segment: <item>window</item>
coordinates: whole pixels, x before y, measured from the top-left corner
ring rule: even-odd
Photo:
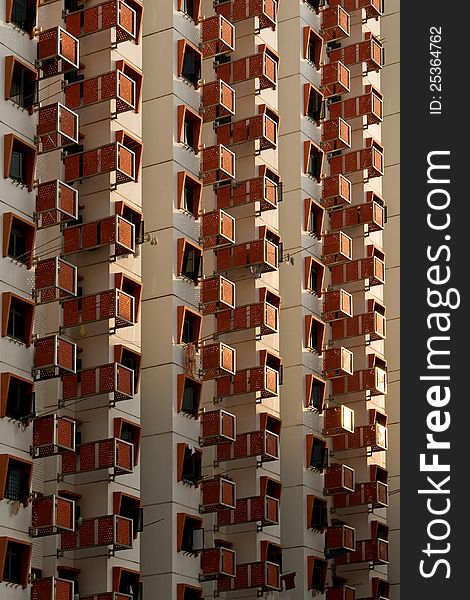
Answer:
[[[9,292],[2,292],[2,337],[9,337],[29,346],[32,340],[32,332],[34,317],[35,303],[24,299]]]
[[[328,527],[328,516],[327,501],[312,495],[307,495],[307,527],[316,531],[322,531]]]
[[[260,541],[260,555],[261,561],[265,561],[273,563],[279,565],[279,571],[282,571],[282,547],[279,545],[265,540]]]
[[[189,415],[195,418],[198,418],[202,384],[198,381],[194,380],[183,374],[179,374],[177,379],[178,395],[178,411]]]
[[[194,447],[184,443],[179,443],[177,446],[177,453],[178,481],[194,485],[200,481],[202,477],[202,453],[200,449]]]
[[[28,498],[30,491],[31,464],[27,463],[10,458],[8,462],[8,466],[4,494],[4,498],[16,501],[23,501]]]
[[[202,249],[183,237],[178,240],[178,274],[192,280],[196,285],[198,280],[202,275]]]
[[[306,377],[306,407],[312,410],[314,410],[321,414],[323,410],[326,386],[324,381],[315,375],[309,373]]]
[[[305,173],[309,175],[315,179],[319,182],[321,178],[324,154],[322,150],[314,145],[312,141],[304,141],[304,167]]]
[[[65,10],[67,14],[71,12],[74,12],[80,10],[84,8],[84,4],[79,0],[64,0],[64,10]]]
[[[178,74],[189,82],[195,87],[197,87],[198,82],[201,77],[201,60],[202,56],[200,51],[188,41],[184,39],[180,39],[178,42]]]
[[[138,392],[140,380],[141,362],[141,354],[129,348],[119,344],[114,346],[114,361],[134,371],[134,393]]]
[[[200,0],[179,0],[179,9],[192,19],[197,22],[199,17],[200,7]]]
[[[4,176],[13,180],[18,183],[27,187],[30,192],[33,188],[36,159],[36,147],[24,141],[12,133],[4,135]]]
[[[142,158],[143,147],[142,140],[135,137],[129,133],[122,130],[120,130],[115,132],[115,141],[121,144],[134,153],[135,157],[135,162],[134,179],[137,183],[139,181]]]
[[[36,0],[7,0],[6,5],[6,21],[12,23],[24,31],[31,33],[36,23],[36,19],[37,5]]]
[[[321,354],[323,350],[323,346],[325,330],[325,323],[313,315],[305,315],[305,346],[310,350],[314,350],[317,354]]]
[[[113,513],[131,519],[133,523],[133,534],[134,538],[137,538],[137,534],[143,530],[143,511],[140,498],[121,492],[113,492]]]
[[[137,322],[139,319],[141,301],[142,293],[142,283],[128,276],[123,273],[115,273],[115,288],[124,292],[134,297],[135,311],[135,321]]]
[[[304,84],[304,114],[314,121],[318,124],[325,116],[325,101],[322,93],[309,83]]]
[[[75,568],[62,565],[57,566],[59,577],[73,583],[73,594],[78,596],[79,592],[79,581],[77,576],[80,574],[80,570]],[[75,516],[77,520],[77,514],[77,505],[75,505]]]
[[[323,593],[325,591],[326,583],[326,578],[328,566],[328,562],[325,560],[317,558],[313,556],[309,556],[307,560],[308,560],[308,583],[309,581],[308,589],[311,589],[317,592]]]
[[[177,586],[177,600],[203,600],[203,594],[202,589],[191,585],[178,583]]]
[[[13,56],[7,56],[5,59],[5,99],[9,99],[18,105],[24,108],[30,108],[38,102],[37,93],[37,72],[32,65],[28,64]]]
[[[324,209],[311,198],[306,198],[304,202],[304,217],[305,221],[304,225],[305,229],[309,234],[314,236],[318,239],[321,239],[322,229],[323,229]]]
[[[134,465],[138,464],[142,427],[138,424],[120,417],[114,419],[114,433],[115,437],[127,442],[132,443],[134,447]]]
[[[188,147],[192,149],[195,153],[199,153],[200,140],[202,124],[202,119],[200,115],[185,105],[180,105],[178,108],[178,141]]]
[[[202,192],[202,182],[190,174],[184,171],[178,173],[178,208],[182,209],[191,214],[195,219],[199,219],[199,209]]]
[[[323,287],[323,280],[325,267],[312,256],[307,256],[305,259],[305,277],[304,286],[309,292],[313,293],[319,297],[322,295]]]
[[[323,47],[323,38],[315,31],[311,27],[305,26],[303,32],[304,54],[304,58],[308,60],[316,69],[320,69]]]
[[[202,323],[202,316],[189,308],[185,306],[179,306],[177,309],[177,338],[176,343],[180,344],[197,343],[200,338]]]
[[[1,406],[0,417],[6,417],[11,419],[20,420],[30,417],[34,414],[34,383],[8,372],[1,373]]]
[[[315,438],[312,434],[308,434],[306,442],[307,444],[307,466],[315,470],[322,472],[328,465],[328,449],[326,445],[326,442],[318,438]]]
[[[202,520],[200,517],[195,516],[184,513],[177,513],[177,551],[178,551],[194,554],[203,548],[203,544],[201,541],[203,537]]]
[[[306,3],[313,9],[317,11],[320,7],[325,5],[325,0],[305,0]]]
[[[142,600],[142,588],[140,572],[120,567],[113,567],[113,591],[131,596],[132,600]]]

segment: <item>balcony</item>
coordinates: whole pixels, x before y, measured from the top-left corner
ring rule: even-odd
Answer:
[[[237,331],[255,328],[259,328],[259,336],[277,333],[278,329],[278,308],[267,302],[260,302],[242,306],[217,313],[216,320],[216,334],[222,334]]]
[[[101,321],[104,320],[114,319],[113,330],[134,325],[136,321],[135,297],[118,289],[113,289],[95,294],[83,296],[76,299],[63,302],[63,329]]]
[[[87,250],[91,250],[114,244],[114,255],[118,256],[130,254],[135,252],[135,225],[118,215],[109,217],[96,221],[64,228],[63,233],[63,255],[70,254]]]
[[[113,28],[116,30],[116,44],[131,40],[139,42],[142,14],[142,5],[136,0],[132,2],[133,8],[128,4],[120,0],[112,0],[112,1],[68,13],[65,17],[66,30],[78,38]]]
[[[327,588],[326,593],[326,600],[356,600],[356,592],[355,588],[348,586],[335,586]]]
[[[235,219],[223,210],[217,209],[217,210],[202,214],[201,222],[201,234],[203,250],[217,249],[234,244],[235,238]]]
[[[119,185],[124,183],[136,181],[138,169],[136,167],[136,153],[132,150],[119,142],[115,142],[94,149],[79,153],[69,154],[64,157],[65,179],[66,183],[70,183],[82,180],[90,177],[113,172],[116,178],[115,184]]]
[[[38,261],[36,265],[35,274],[35,281],[32,293],[33,297],[37,304],[43,304],[60,300],[76,296],[77,292],[77,267],[57,257],[47,259]]]
[[[350,92],[350,71],[343,63],[338,61],[336,62],[331,61],[331,62],[322,65],[321,90],[325,98]]]
[[[382,200],[378,196],[374,195],[374,199],[363,204],[353,206],[340,210],[332,211],[330,215],[330,231],[336,231],[360,225],[367,225],[367,233],[384,230],[385,221],[385,208]]]
[[[219,80],[213,82],[207,83],[202,86],[202,114],[204,123],[215,121],[222,118],[229,117],[235,114],[235,91],[224,81]]]
[[[38,154],[43,154],[52,151],[64,148],[72,144],[77,144],[79,139],[78,124],[78,115],[70,110],[59,102],[53,104],[42,106],[37,109],[37,126],[36,143],[38,150]]]
[[[322,254],[322,261],[325,266],[331,266],[341,264],[350,261],[352,258],[352,239],[341,231],[338,232],[325,234],[323,237]]]
[[[44,380],[60,376],[64,374],[76,372],[76,344],[70,342],[56,335],[40,338],[36,338],[34,342],[35,350],[33,373],[34,381]]]
[[[56,225],[61,225],[78,218],[78,190],[67,185],[59,180],[54,180],[38,184],[37,189],[36,204],[34,217],[38,229],[42,229]]]
[[[35,498],[32,502],[32,525],[29,532],[30,537],[40,537],[52,535],[68,531],[74,531],[75,527],[75,506],[74,501],[54,495],[51,496]]]
[[[265,495],[265,496],[260,495],[246,498],[237,498],[235,509],[220,511],[217,514],[217,526],[222,527],[255,522],[260,523],[260,527],[264,527],[279,524],[279,499]]]
[[[118,515],[113,514],[83,520],[77,532],[66,532],[61,534],[60,548],[58,552],[62,554],[67,551],[93,548],[103,546],[112,546],[114,551],[132,548],[133,542],[133,523],[132,519]]]
[[[336,565],[349,564],[355,564],[365,562],[373,563],[375,565],[384,565],[388,564],[388,541],[380,539],[374,539],[372,540],[361,540],[356,542],[356,547],[355,551],[349,553],[336,558]]]
[[[343,377],[346,375],[352,375],[353,371],[353,353],[344,347],[339,348],[332,348],[324,349],[323,354],[323,374],[326,379],[333,379],[339,377]]]
[[[218,251],[216,257],[216,272],[225,272],[233,269],[247,267],[256,275],[278,270],[278,246],[267,239],[261,239],[239,244]]]
[[[102,102],[114,100],[116,104],[114,113],[118,114],[138,108],[138,104],[137,100],[140,90],[141,84],[140,80],[142,76],[135,70],[136,75],[135,79],[131,77],[118,68],[114,70],[95,77],[71,83],[65,86],[64,90],[65,96],[65,102],[67,107],[75,110]]]
[[[200,513],[208,513],[217,512],[221,510],[235,508],[236,486],[234,482],[224,477],[219,476],[214,478],[202,480],[200,484],[201,488],[201,504],[199,508]]]
[[[234,377],[223,377],[217,380],[216,396],[218,399],[250,393],[255,393],[258,401],[278,395],[279,379],[279,370],[265,365],[263,365],[237,371]]]
[[[354,507],[365,505],[371,505],[373,509],[380,508],[386,508],[388,505],[388,485],[379,481],[370,481],[372,482],[357,483],[353,491],[349,491],[346,493],[340,493],[334,496],[333,502],[335,509]]]
[[[70,70],[79,68],[79,40],[59,26],[44,31],[40,32],[38,38],[38,58],[39,68],[42,72],[44,78],[58,75]]]
[[[366,125],[379,124],[383,121],[383,95],[370,85],[366,87],[366,93],[360,96],[350,98],[341,102],[334,102],[329,105],[329,110],[330,118],[341,118],[347,121],[360,117],[366,117]]]
[[[216,189],[217,208],[224,209],[259,202],[260,212],[276,209],[279,195],[280,197],[281,186],[267,176],[263,176],[239,182],[230,186],[221,186]]]
[[[234,308],[235,298],[235,284],[222,276],[216,276],[202,280],[201,298],[202,310],[203,315],[214,314],[223,311],[229,310]]]
[[[345,525],[330,526],[326,529],[325,540],[325,558],[328,559],[337,558],[350,552],[355,551],[356,547],[355,534],[355,529]]]
[[[352,317],[353,303],[352,295],[342,289],[334,291],[327,291],[323,293],[323,306],[322,319],[326,322],[332,323],[334,321],[347,319]]]
[[[222,377],[228,374],[235,374],[235,363],[236,351],[232,348],[225,344],[220,342],[221,343],[209,344],[204,345],[201,349],[201,371],[202,379],[205,381]]]
[[[199,443],[202,447],[215,445],[223,443],[235,441],[236,432],[236,417],[233,415],[223,410],[216,410],[212,411],[204,411],[201,417],[201,435],[199,439]]]
[[[258,29],[270,28],[275,30],[277,22],[277,16],[278,4],[277,0],[260,0],[256,2],[251,2],[247,3],[246,0],[217,0],[215,7],[217,13],[222,15],[234,23],[255,17],[258,17]]]
[[[280,591],[280,568],[278,564],[266,561],[259,561],[257,562],[238,564],[236,565],[235,578],[220,578],[217,583],[217,591],[220,592],[235,590],[241,590],[258,588],[264,592],[276,591]]]
[[[48,578],[32,579],[31,584],[31,600],[73,600],[74,594],[74,581],[53,577]]]
[[[279,435],[267,430],[259,430],[236,435],[236,441],[231,443],[221,444],[217,445],[216,460],[219,462],[229,461],[251,457],[260,457],[259,464],[279,459]]]
[[[260,46],[260,51],[256,54],[247,57],[224,63],[215,66],[216,76],[231,85],[258,78],[260,90],[270,88],[275,89],[277,85],[277,79],[279,59],[276,53],[272,51],[265,46]]]
[[[221,125],[216,128],[217,139],[217,143],[227,146],[232,146],[249,142],[258,142],[257,153],[267,149],[276,149],[277,145],[278,131],[278,117],[276,121],[265,113],[264,113],[238,121]]]
[[[113,469],[113,474],[117,475],[131,473],[134,467],[134,445],[118,438],[108,439],[84,443],[77,447],[78,452],[66,452],[62,454],[62,459],[61,476],[63,477],[68,475],[77,474],[105,469]]]
[[[117,362],[81,370],[76,374],[63,375],[62,380],[62,396],[61,400],[64,405],[67,401],[104,394],[113,394],[113,402],[131,399],[134,397],[134,371]]]
[[[325,209],[329,209],[350,204],[352,196],[352,186],[350,181],[340,174],[332,177],[327,177],[322,180],[322,205]]]
[[[321,16],[320,33],[324,41],[328,43],[340,40],[350,36],[350,16],[341,6],[337,5],[338,6],[330,6],[321,12]]]
[[[330,406],[324,409],[323,414],[324,421],[323,424],[323,435],[326,437],[331,437],[348,433],[352,433],[354,430],[354,411],[346,406],[342,405],[340,406]],[[333,383],[338,380],[334,378]]]
[[[355,470],[341,463],[333,463],[325,469],[324,482],[325,487],[323,492],[325,496],[341,494],[347,495],[355,490]]]
[[[38,417],[33,420],[33,434],[32,445],[30,450],[33,458],[42,458],[48,456],[52,456],[75,450],[75,439],[76,423],[74,420],[64,417],[60,417],[54,414],[41,417]]]
[[[235,175],[235,154],[223,145],[219,144],[217,145],[202,149],[202,171],[203,185],[214,185],[234,179]]]
[[[227,578],[235,577],[235,573],[236,565],[235,566],[236,555],[234,551],[223,547],[217,547],[213,548],[206,548],[201,551],[201,570],[200,581],[209,581],[218,579],[222,577]]]
[[[370,448],[370,452],[378,452],[387,450],[388,444],[388,432],[386,427],[378,423],[368,425],[355,427],[354,433],[346,434],[343,436],[335,436],[333,439],[333,451],[340,452],[354,449],[365,448]]]
[[[235,27],[225,17],[219,14],[202,20],[201,47],[203,58],[209,58],[233,52],[235,48]]]
[[[335,175],[342,174],[346,175],[359,172],[367,171],[367,178],[379,177],[383,175],[384,161],[383,147],[372,138],[366,138],[366,145],[363,149],[357,150],[330,158],[330,171],[331,175]]]
[[[323,121],[322,126],[321,146],[324,152],[330,153],[339,150],[351,147],[351,127],[346,121],[339,117],[327,121]]]
[[[366,246],[368,257],[352,261],[345,265],[340,265],[332,266],[331,271],[331,285],[336,286],[363,280],[367,281],[366,285],[370,287],[384,284],[385,276],[385,270],[384,253],[379,250],[371,244]]]
[[[376,18],[377,20],[383,13],[383,0],[329,0],[329,6],[341,6],[350,13],[363,9],[365,10],[366,19]]]
[[[371,396],[383,395],[387,393],[387,371],[379,367],[375,367],[370,369],[366,369],[354,372],[353,375],[339,379],[335,379],[332,383],[332,394],[336,396],[344,394],[350,394],[364,391],[368,393],[368,397]]]
[[[346,65],[352,65],[365,63],[366,69],[363,75],[366,75],[369,71],[374,71],[378,72],[383,66],[383,44],[378,38],[369,32],[366,35],[366,40],[339,49],[331,50],[329,55],[330,61],[340,61]]]

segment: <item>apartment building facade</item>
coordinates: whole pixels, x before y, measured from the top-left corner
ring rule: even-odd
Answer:
[[[381,16],[384,8],[379,0],[153,0],[144,6],[137,0],[43,2],[34,9],[16,0],[4,1],[2,19],[5,96],[2,122],[4,177],[0,182],[3,225],[0,462],[0,591],[6,598],[116,600],[273,597],[299,599],[323,594],[329,600],[389,599],[387,506],[388,502],[385,328],[383,231],[387,217],[381,182],[384,173]]]

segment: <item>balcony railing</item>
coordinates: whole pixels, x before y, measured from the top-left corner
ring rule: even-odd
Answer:
[[[31,450],[31,454],[33,458],[42,458],[47,456],[51,456],[75,450],[75,439],[76,423],[74,420],[53,414],[45,416],[38,417],[33,420],[33,436]]]
[[[61,477],[104,469],[113,469],[114,475],[126,474],[132,472],[134,467],[134,445],[118,438],[108,439],[85,443],[77,447],[78,452],[66,452],[62,454],[62,458]]]
[[[215,548],[206,548],[201,551],[201,580],[206,581],[218,579],[221,577],[228,578],[234,577],[236,567],[235,565],[236,555],[234,551],[223,547],[219,547]]]
[[[277,122],[266,114],[264,113],[239,121],[218,126],[216,130],[218,144],[224,144],[224,146],[231,146],[255,141],[259,141],[259,151],[270,149],[275,149],[277,146],[278,130],[278,126]]]
[[[326,600],[356,600],[356,589],[349,586],[335,586],[327,588],[326,593]]]
[[[324,377],[327,379],[333,379],[338,377],[342,377],[346,375],[352,375],[353,371],[353,353],[344,347],[339,348],[328,348],[323,351],[323,365]]]
[[[368,280],[369,287],[384,284],[385,278],[385,264],[383,258],[383,252],[378,256],[374,255],[365,258],[353,261],[347,264],[339,265],[333,265],[331,269],[331,285],[336,286],[363,280]]]
[[[241,590],[246,589],[259,588],[265,592],[280,590],[280,568],[278,564],[266,561],[259,561],[257,562],[238,564],[236,565],[235,578],[220,578],[217,583],[217,590],[221,592],[233,590]]]
[[[216,331],[218,334],[229,333],[234,331],[250,329],[260,327],[260,336],[276,333],[278,330],[278,308],[267,302],[260,302],[237,307],[233,309],[219,312],[216,317]]]
[[[30,529],[30,537],[36,537],[48,536],[68,531],[74,531],[75,527],[75,508],[74,501],[54,495],[50,496],[35,498],[32,502],[32,525]]]
[[[335,231],[359,225],[367,225],[369,234],[371,232],[383,230],[385,223],[385,207],[377,201],[371,201],[363,204],[357,205],[340,210],[332,211],[330,215],[330,230]]]
[[[77,144],[79,135],[78,126],[78,115],[60,103],[58,103],[42,106],[37,109],[37,130],[36,143],[39,155],[45,153],[67,147],[72,144]]]
[[[246,0],[218,0],[215,7],[218,14],[221,14],[233,23],[255,17],[258,18],[259,29],[269,28],[276,29],[277,17],[278,4],[277,0],[260,0],[256,2],[246,2]]]
[[[253,522],[259,522],[262,527],[279,524],[279,500],[269,496],[252,496],[254,497],[240,498],[236,499],[236,509],[220,511],[217,514],[217,526],[223,527]]]
[[[351,128],[349,124],[341,118],[337,117],[322,123],[322,130],[321,145],[323,150],[328,153],[346,148],[350,148],[351,144]]]
[[[76,296],[77,292],[77,267],[57,257],[37,261],[35,272],[35,281],[33,291],[33,297],[37,304],[42,304]]]
[[[66,227],[63,231],[63,254],[68,254],[75,253],[86,250],[90,250],[114,244],[114,251],[115,255],[123,255],[135,252],[135,225],[117,214],[100,220],[74,226]]]
[[[114,319],[114,329],[130,326],[135,324],[135,297],[118,289],[113,289],[95,294],[83,296],[79,298],[63,302],[63,329],[96,322],[104,320]]]
[[[350,16],[340,5],[325,8],[321,13],[320,33],[324,41],[329,43],[349,37],[350,33]]]
[[[201,220],[201,234],[203,250],[214,249],[218,249],[225,246],[234,244],[235,238],[235,220],[231,215],[220,209],[203,214]]]
[[[235,27],[223,15],[216,15],[202,20],[201,45],[202,52],[204,58],[208,58],[232,52],[235,48]]]
[[[341,463],[333,463],[324,471],[324,495],[333,495],[345,493],[348,494],[354,491],[355,487],[355,470]]]
[[[217,208],[221,209],[230,208],[256,202],[260,202],[260,211],[271,210],[276,209],[280,190],[280,186],[272,180],[265,176],[239,182],[232,185],[218,187],[216,191],[217,201]]]
[[[324,265],[330,266],[350,261],[352,257],[352,239],[341,231],[338,232],[325,234],[323,237],[322,252],[322,261]]]
[[[235,157],[234,153],[224,146],[220,144],[202,149],[202,169],[203,185],[211,185],[218,184],[229,181],[235,177]]]
[[[277,84],[278,60],[270,53],[264,51],[247,57],[216,65],[215,70],[218,78],[229,84],[235,84],[257,78],[259,79],[259,89],[275,88]]]
[[[335,509],[346,508],[364,505],[372,505],[373,508],[384,508],[388,506],[388,485],[378,481],[371,481],[373,482],[356,483],[354,491],[346,493],[341,493],[334,496],[333,501]]]
[[[388,432],[386,427],[378,423],[356,427],[353,433],[333,437],[333,451],[340,452],[354,449],[365,448],[370,448],[371,452],[383,451],[387,450],[388,444]]]
[[[337,396],[343,394],[350,394],[362,391],[368,392],[370,396],[382,395],[387,393],[387,372],[379,367],[357,371],[353,375],[339,379],[335,379],[332,383],[332,395]]]
[[[37,189],[35,219],[38,229],[46,228],[51,226],[63,224],[67,222],[78,218],[78,190],[58,180],[54,180],[46,182],[39,183]]]
[[[366,73],[370,71],[379,71],[383,65],[383,44],[378,38],[372,36],[362,41],[352,45],[343,47],[339,49],[331,50],[329,57],[331,61],[340,61],[346,65],[352,65],[361,63],[365,63],[366,67]]]
[[[261,401],[262,399],[276,396],[278,394],[279,380],[279,371],[266,365],[258,366],[238,371],[233,377],[223,377],[217,380],[216,397],[221,398],[228,397],[250,393],[256,393],[257,398]]]
[[[132,519],[118,515],[112,514],[83,520],[78,531],[74,532],[61,533],[60,552],[105,546],[113,546],[114,550],[128,549],[133,547],[133,523]]]
[[[134,394],[134,371],[123,365],[116,362],[108,364],[81,370],[76,374],[64,375],[62,378],[62,403],[78,398],[88,397],[103,394],[113,394],[113,398],[114,402],[133,398]]]
[[[217,343],[213,344],[207,344],[201,347],[201,373],[203,380],[217,379],[226,375],[235,373],[235,367],[236,351],[228,345],[221,343]]]
[[[74,594],[74,582],[70,580],[62,579],[54,577],[47,577],[49,578],[32,579],[31,584],[31,600],[73,600]]]
[[[64,90],[65,96],[65,102],[68,107],[74,110],[102,102],[112,100],[116,101],[116,114],[136,109],[136,81],[117,68],[116,70],[99,75],[95,77],[71,83],[65,86]]]
[[[321,316],[324,321],[332,323],[332,322],[349,318],[352,316],[353,304],[352,295],[342,289],[339,290],[327,291],[323,293],[323,311]]]
[[[137,33],[139,26],[138,20],[139,16],[133,8],[121,0],[112,0],[112,1],[75,11],[65,15],[66,30],[78,38],[112,28],[116,28],[116,42],[119,43],[130,40],[137,40]]]
[[[367,171],[367,178],[370,178],[382,176],[384,171],[384,160],[383,147],[368,137],[366,147],[360,150],[356,150],[351,152],[347,152],[341,155],[330,158],[330,171],[331,175],[345,174],[345,175],[362,171]]]
[[[230,509],[235,507],[236,490],[236,486],[234,482],[223,477],[214,477],[216,478],[202,480],[200,484],[201,488],[201,504],[199,509],[201,513],[208,513],[226,509]]]
[[[220,444],[217,446],[216,459],[219,462],[235,460],[250,457],[260,457],[260,463],[268,462],[279,459],[279,436],[271,431],[265,430],[259,430],[236,435],[236,439],[233,443]]]
[[[332,96],[341,95],[350,91],[350,70],[341,62],[338,61],[334,62],[332,61],[322,66],[321,90],[325,98]]]
[[[367,125],[380,124],[383,118],[383,95],[375,89],[369,86],[370,90],[363,95],[348,99],[341,102],[337,102],[329,104],[329,110],[330,118],[342,118],[348,121],[360,117],[367,116]]]
[[[352,186],[350,181],[340,174],[335,175],[337,176],[323,178],[322,184],[323,182],[322,197],[322,204],[325,209],[335,208],[339,206],[347,205],[351,203],[352,193]]]
[[[204,84],[202,88],[202,113],[204,122],[211,122],[229,116],[234,115],[235,111],[235,91],[224,81],[220,80]]]
[[[234,308],[235,296],[235,284],[222,276],[217,276],[215,277],[207,278],[202,280],[201,299],[202,309],[203,315],[218,313],[220,311],[225,311]]]
[[[253,270],[254,275],[278,270],[278,246],[272,242],[266,239],[259,239],[219,250],[216,256],[216,272],[224,272],[233,269],[247,267]]]
[[[77,351],[76,344],[72,343],[56,335],[38,338],[34,341],[35,351],[33,373],[35,381],[48,379],[60,376],[67,373],[76,373],[76,355]]]
[[[366,19],[379,18],[382,14],[383,0],[329,0],[329,6],[341,6],[350,13],[363,9],[365,10]]]
[[[136,157],[134,152],[119,142],[115,142],[97,148],[80,153],[69,154],[65,156],[64,160],[65,176],[65,181],[69,183],[106,173],[115,172],[116,178],[116,185],[122,184],[136,180]]]
[[[326,529],[325,540],[325,559],[337,558],[356,549],[355,532],[354,528],[344,525],[330,526]]]
[[[361,540],[356,542],[356,550],[336,558],[336,564],[353,564],[365,562],[373,563],[375,565],[384,564],[388,564],[388,541],[380,539],[373,540]]]
[[[43,78],[54,76],[70,70],[79,68],[79,40],[59,26],[50,29],[40,32],[38,38],[38,58],[39,68],[42,72]]]
[[[202,446],[210,446],[222,443],[235,441],[236,432],[236,417],[230,413],[223,410],[216,410],[212,411],[205,411],[201,417],[201,435],[198,442]]]

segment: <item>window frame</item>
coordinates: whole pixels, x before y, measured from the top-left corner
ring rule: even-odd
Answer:
[[[13,14],[14,8],[14,4],[15,0],[6,0],[6,10],[5,21],[12,23],[16,27],[30,34],[31,37],[33,37],[33,33],[37,23],[39,0],[33,0],[29,2],[25,0],[26,9],[28,9],[28,3],[31,9],[31,5],[35,7],[34,14],[34,22],[28,23],[30,25],[28,28],[24,28],[14,20]]]
[[[24,418],[34,413],[35,404],[34,393],[34,382],[10,372],[2,372],[0,376],[0,396],[1,400],[0,405],[0,418],[6,417],[15,420],[19,420],[23,421]],[[31,393],[31,401],[29,405],[30,410],[25,412],[22,418],[18,419],[10,414],[8,414],[8,409],[11,381],[17,381],[22,386],[30,388],[29,392],[23,390],[22,394]]]
[[[202,195],[203,184],[199,179],[192,174],[186,171],[179,171],[177,177],[177,208],[182,210],[192,215],[197,220],[199,217],[199,211]],[[192,188],[194,193],[193,202],[193,209],[189,210],[185,205],[185,191],[186,187]]]
[[[324,151],[316,144],[311,140],[306,140],[304,143],[304,174],[314,179],[319,183],[322,180],[325,155]],[[315,161],[319,161],[319,164],[316,169],[312,169],[312,160],[314,165],[316,165]]]
[[[191,148],[196,155],[198,155],[201,144],[202,125],[203,121],[201,115],[184,104],[177,107],[177,141],[186,147]],[[185,139],[187,124],[190,124],[192,128],[192,134],[193,138],[192,143],[188,143]]]
[[[325,530],[328,526],[328,504],[326,499],[310,494],[306,496],[307,506],[307,528],[312,530],[321,532]],[[314,523],[315,509],[317,503],[321,517],[317,528],[317,523]]]
[[[32,267],[33,257],[33,253],[36,235],[36,225],[17,214],[12,212],[7,212],[3,214],[3,257],[9,257],[13,260],[24,264],[28,270]],[[22,255],[18,257],[10,256],[10,245],[12,232],[14,227],[25,230],[25,246],[26,250],[23,256],[24,260],[20,260]]]
[[[38,103],[38,91],[37,89],[38,73],[34,66],[22,60],[18,57],[13,55],[5,56],[5,100],[10,100],[16,105],[27,110],[32,114],[34,105]],[[35,82],[34,86],[35,86],[34,96],[30,105],[25,105],[24,102],[19,103],[14,100],[12,96],[12,88],[14,83],[15,71],[17,69],[21,70],[22,73],[28,73],[31,78],[31,81]]]
[[[10,462],[15,462],[21,464],[28,477],[28,495],[24,498],[15,499],[26,505],[28,503],[31,490],[33,462],[32,461],[16,456],[9,454],[0,454],[0,500],[4,499],[8,499],[6,495],[8,480],[8,475],[10,464]]]
[[[8,133],[4,135],[4,178],[15,180],[10,174],[12,157],[14,152],[22,152],[24,174],[19,183],[26,187],[30,193],[33,189],[37,156],[37,148],[33,145],[13,133]]]
[[[197,470],[199,475],[200,476],[192,478],[185,478],[185,465],[187,464],[188,458],[187,454],[190,449],[189,443],[177,443],[177,481],[189,485],[197,487],[202,478],[202,450],[199,448],[193,448],[191,464],[193,471],[193,475]]]
[[[116,417],[113,422],[114,430],[114,437],[120,439],[124,439],[120,436],[122,436],[123,429],[130,428],[133,438],[132,442],[134,451],[134,465],[138,464],[140,448],[141,439],[142,435],[142,427],[140,424],[121,417]]]
[[[19,296],[11,292],[2,292],[2,326],[1,337],[7,337],[25,345],[27,347],[31,346],[35,311],[35,303]],[[18,304],[25,311],[23,315],[24,320],[23,325],[24,330],[22,337],[18,337],[9,331],[13,308]]]
[[[202,388],[202,383],[199,381],[185,374],[182,373],[177,375],[177,412],[181,412],[187,415],[191,415],[195,419],[199,418],[199,409],[201,400]],[[184,408],[184,391],[186,387],[186,381],[191,382],[193,388],[196,388],[197,392],[197,398],[194,407],[192,411],[186,410]]]
[[[188,549],[184,547],[185,537],[185,529],[187,524],[191,523],[194,525],[198,525],[191,528],[190,532],[192,533],[196,530],[203,529],[203,519],[199,516],[186,513],[177,513],[177,533],[176,540],[177,552],[181,552],[194,555],[197,555],[198,550]]]
[[[202,247],[187,238],[179,238],[177,241],[177,277],[183,277],[191,281],[196,285],[198,285],[199,280],[202,276],[203,260],[203,254]],[[189,276],[187,272],[183,272],[185,265],[187,247],[198,256],[198,260],[197,269],[190,272],[194,277]]]
[[[318,70],[321,66],[321,62],[323,51],[324,40],[311,26],[305,26],[303,29],[303,58],[305,59]],[[312,48],[314,56],[312,58]]]
[[[198,88],[198,84],[201,79],[202,73],[202,52],[194,45],[188,40],[183,38],[178,40],[178,61],[177,65],[178,67],[177,73],[178,77],[182,78],[190,85],[197,89]],[[186,53],[188,49],[192,53],[198,56],[199,70],[198,78],[194,77],[195,81],[189,78],[183,73],[185,61]]]
[[[306,390],[305,405],[308,409],[317,411],[318,414],[322,414],[326,398],[326,382],[317,374],[312,373],[305,376],[306,380]],[[312,406],[311,399],[312,391],[314,387],[314,381],[318,382],[320,394],[319,400],[318,407]]]
[[[327,446],[326,441],[313,434],[306,434],[306,462],[307,468],[320,472],[327,468],[329,461],[329,451]],[[321,455],[322,465],[318,466],[312,464],[312,456],[315,445],[319,446],[322,450],[321,451]]]

